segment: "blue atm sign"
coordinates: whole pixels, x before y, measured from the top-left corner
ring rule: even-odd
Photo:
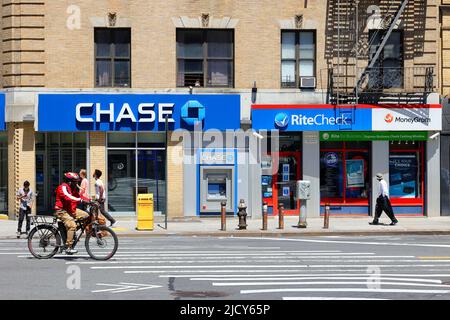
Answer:
[[[191,130],[196,124],[201,123],[204,130],[211,129],[238,129],[240,125],[240,95],[170,95],[158,94],[154,95],[148,94],[40,94],[38,108],[38,131],[164,131],[166,118],[170,130],[181,128]]]

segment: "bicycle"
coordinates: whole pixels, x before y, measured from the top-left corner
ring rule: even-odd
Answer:
[[[95,201],[90,203],[89,212],[89,218],[75,220],[77,226],[72,247],[75,248],[84,233],[85,235],[85,245],[88,255],[95,260],[108,260],[114,256],[118,248],[118,237],[112,229],[104,225],[100,225],[98,221],[99,203]],[[28,238],[28,247],[31,254],[38,259],[50,259],[58,253],[62,253],[66,248],[66,229],[63,223],[57,217],[51,216],[31,216],[32,224],[36,226],[30,232]],[[111,249],[107,248],[111,245]]]

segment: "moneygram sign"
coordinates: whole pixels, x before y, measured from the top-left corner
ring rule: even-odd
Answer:
[[[372,119],[372,131],[402,131],[406,130],[423,131],[438,131],[442,130],[442,109],[440,105],[425,105],[417,107],[411,106],[400,108],[373,108]]]

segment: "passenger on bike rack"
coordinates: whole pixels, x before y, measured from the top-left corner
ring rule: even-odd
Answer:
[[[69,254],[74,254],[78,251],[72,248],[72,246],[75,232],[77,227],[76,220],[82,220],[89,217],[88,213],[77,208],[77,205],[81,202],[90,202],[90,199],[84,197],[80,197],[77,191],[76,185],[80,179],[78,173],[68,172],[63,175],[63,182],[56,190],[55,213],[56,217],[62,221],[67,230],[66,253]]]

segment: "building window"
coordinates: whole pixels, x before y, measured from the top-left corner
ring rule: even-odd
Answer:
[[[369,206],[369,195],[371,176],[370,170],[371,166],[370,143],[366,142],[358,142],[321,142],[320,147],[320,182],[321,204],[330,203],[333,205],[348,205]],[[368,214],[368,206],[365,212],[356,212],[361,213]]]
[[[306,77],[315,77],[315,65],[316,39],[314,31],[282,31],[281,40],[281,86],[284,88],[297,88],[301,87],[301,78]]]
[[[54,192],[62,180],[62,176],[65,171],[79,172],[82,169],[86,169],[87,161],[87,134],[83,132],[81,133],[64,133],[52,132],[46,133],[38,132],[35,139],[36,161],[36,191],[38,192],[37,203],[37,212],[40,214],[47,214],[52,212],[55,201],[55,196]]]
[[[393,141],[390,143],[389,166],[389,191],[391,199],[394,203],[410,203],[423,205],[423,200],[424,186],[423,182],[424,170],[424,143],[417,141],[403,142]]]
[[[131,87],[131,30],[128,28],[95,28],[94,32],[95,50],[95,85],[98,87]]]
[[[369,89],[378,89],[399,88],[403,87],[404,72],[403,63],[403,34],[401,30],[397,30],[392,32],[385,45],[373,68],[369,70],[369,81],[368,85]],[[384,33],[382,30],[372,30],[369,34],[369,38],[373,40],[370,45],[369,56],[372,58],[381,43]]]
[[[177,87],[186,87],[190,86],[197,87],[234,87],[234,30],[214,30],[192,29],[178,29],[176,37],[177,45]]]
[[[156,133],[144,132],[135,133],[113,132],[107,134],[107,173],[104,178],[107,182],[107,193],[108,209],[110,213],[117,215],[136,215],[136,201],[139,194],[153,194],[155,214],[161,214],[166,212],[166,179],[165,175],[166,161],[166,155],[165,134],[161,132]]]

